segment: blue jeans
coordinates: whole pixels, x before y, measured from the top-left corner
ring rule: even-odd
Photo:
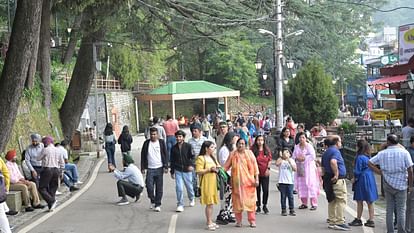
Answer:
[[[293,193],[294,185],[292,184],[285,184],[279,183],[279,189],[281,197],[281,208],[282,210],[286,210],[286,199],[288,199],[289,207],[290,210],[294,209],[294,200]]]
[[[168,157],[168,161],[170,161],[171,157],[171,148],[176,144],[176,140],[175,136],[167,136],[167,141],[166,139],[167,145]]]
[[[154,203],[156,207],[161,206],[161,202],[163,194],[163,179],[164,171],[163,167],[159,167],[161,168],[152,169],[148,169],[147,171],[146,180],[146,185],[148,197],[153,205]]]
[[[65,171],[63,174],[63,180],[66,186],[69,188],[73,186],[74,186],[75,183],[71,175],[69,174]]]
[[[78,181],[79,175],[78,170],[76,165],[72,163],[66,163],[65,166],[65,172],[67,172],[72,178],[74,183],[76,183]]]
[[[107,156],[108,161],[108,165],[111,164],[115,167],[116,167],[115,160],[115,144],[111,143],[106,143],[105,145],[105,149]]]
[[[385,182],[384,183],[384,187],[386,202],[386,219],[387,233],[394,233],[393,221],[393,217],[394,209],[396,209],[397,213],[397,221],[398,233],[406,233],[405,224],[406,201],[407,199],[407,190],[399,190],[395,189]]]
[[[194,193],[192,181],[193,177],[192,176],[192,172],[185,172],[175,171],[176,192],[177,200],[177,206],[184,206],[183,197],[184,197],[183,192],[183,186],[185,185],[187,192],[188,197],[190,201],[194,200]]]

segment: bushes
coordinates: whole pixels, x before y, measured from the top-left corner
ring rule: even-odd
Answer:
[[[347,122],[343,122],[345,123],[342,123],[340,127],[342,131],[346,134],[349,134],[357,132],[356,131],[357,126],[358,125]]]

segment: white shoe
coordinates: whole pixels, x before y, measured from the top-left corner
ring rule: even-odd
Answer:
[[[56,195],[62,195],[62,192],[61,192],[57,190],[55,194]]]
[[[154,209],[155,208],[155,204],[153,203],[151,203],[149,209]]]
[[[195,199],[191,200],[189,205],[190,207],[194,207],[195,205],[195,200],[193,200]]]
[[[176,210],[176,212],[183,212],[184,211],[184,207],[182,206],[178,206]]]
[[[162,207],[158,206],[156,207],[155,207],[154,211],[157,212],[161,212],[161,208]]]
[[[49,210],[49,212],[51,212],[56,208],[57,204],[57,200],[55,200],[55,201],[51,206]]]
[[[79,185],[83,184],[83,182],[79,181],[78,181],[74,184]]]

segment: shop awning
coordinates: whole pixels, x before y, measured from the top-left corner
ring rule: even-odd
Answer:
[[[380,85],[389,84],[405,82],[407,78],[407,75],[398,75],[394,76],[390,76],[384,77],[374,80],[370,82],[368,82],[368,85],[372,86],[376,85]]]

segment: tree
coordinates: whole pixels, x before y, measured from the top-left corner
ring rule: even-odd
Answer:
[[[321,62],[317,60],[311,60],[298,72],[297,76],[288,83],[288,90],[285,94],[285,99],[286,113],[291,114],[296,121],[305,123],[306,127],[308,128],[312,126],[316,123],[323,123],[330,122],[336,117],[338,110],[338,99],[334,92],[332,85],[332,79],[325,71],[325,69]]]
[[[0,132],[0,151],[3,151],[7,143],[16,118],[20,100],[26,79],[29,65],[36,42],[39,36],[41,16],[42,4],[41,0],[36,1],[28,0],[18,0],[15,18],[13,24],[9,47],[7,55],[0,79],[0,128],[2,129]]]
[[[51,115],[50,106],[51,108],[51,97],[52,93],[51,88],[51,67],[50,46],[50,42],[51,38],[50,31],[51,7],[51,0],[43,0],[40,32],[39,47],[39,55],[40,71],[40,75],[42,82],[43,104],[47,111],[48,120],[50,121]]]

